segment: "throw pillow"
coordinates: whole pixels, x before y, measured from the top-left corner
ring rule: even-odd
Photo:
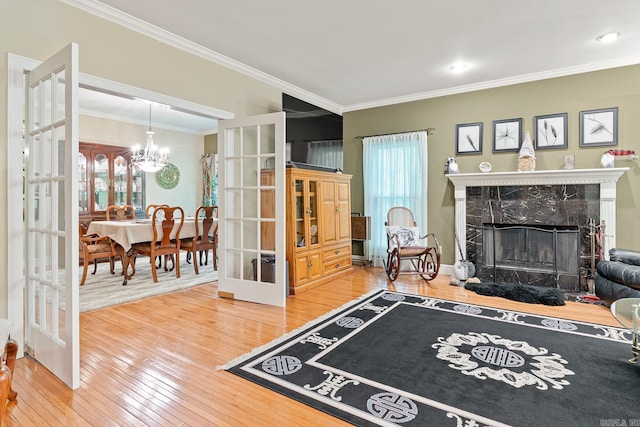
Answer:
[[[400,247],[415,246],[419,246],[419,231],[417,227],[391,226],[386,226],[387,235],[390,239],[389,240],[389,249],[394,249],[399,244]]]

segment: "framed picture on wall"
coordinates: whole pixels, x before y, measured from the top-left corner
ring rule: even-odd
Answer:
[[[583,111],[579,113],[580,127],[580,147],[613,145],[617,145],[618,141],[618,107],[612,108]]]
[[[483,124],[481,121],[481,123],[456,124],[456,155],[473,154],[482,154]]]
[[[518,118],[516,119],[506,119],[493,121],[493,152],[512,151],[519,151],[522,141],[522,118]]]
[[[535,149],[553,149],[568,148],[568,125],[568,113],[550,114],[549,115],[537,116],[534,119]]]

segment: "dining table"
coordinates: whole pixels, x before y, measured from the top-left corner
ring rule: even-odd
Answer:
[[[133,262],[135,255],[132,249],[134,243],[152,242],[153,238],[152,219],[135,219],[133,220],[122,220],[116,221],[112,220],[96,221],[91,222],[87,230],[87,234],[96,234],[99,236],[109,236],[117,245],[118,255],[122,257],[123,274],[124,278],[123,285],[126,285],[129,279],[133,277],[135,273],[135,266]],[[186,217],[178,238],[182,239],[196,236],[196,220],[192,217]],[[178,223],[176,223],[170,235],[170,239],[175,239]],[[155,226],[161,235],[162,232],[162,221],[158,221]],[[202,220],[200,217],[199,222],[199,227],[202,227]],[[129,274],[129,266],[132,266],[131,274]],[[214,217],[214,228],[217,221]]]

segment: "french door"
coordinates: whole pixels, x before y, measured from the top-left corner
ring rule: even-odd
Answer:
[[[285,305],[288,288],[286,277],[285,222],[285,198],[286,192],[284,166],[285,142],[285,112],[279,112],[239,119],[220,120],[219,125],[218,140],[219,160],[219,239],[220,255],[218,290],[219,296],[279,306]]]
[[[77,161],[78,143],[78,45],[70,44],[27,74],[26,112],[25,185],[26,258],[25,296],[26,300],[25,323],[25,344],[28,353],[73,389],[79,388],[79,292],[77,263],[78,245]]]

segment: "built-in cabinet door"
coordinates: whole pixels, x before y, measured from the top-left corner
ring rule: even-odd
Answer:
[[[337,190],[336,199],[336,211],[337,225],[336,229],[338,241],[350,241],[351,237],[351,233],[350,218],[351,214],[350,203],[350,182],[337,181],[336,186]]]
[[[324,246],[348,240],[350,240],[350,183],[340,180],[325,180],[322,180],[321,199],[322,197],[322,221],[324,226],[322,232]]]
[[[338,242],[336,208],[337,210],[336,201],[336,188],[335,181],[331,180],[322,180],[322,189],[321,193],[322,201],[322,217],[324,226],[322,231],[323,241],[325,245]]]
[[[311,251],[296,255],[295,260],[294,273],[294,277],[296,285],[302,285],[322,277],[322,269],[323,269],[321,253],[320,251]]]
[[[297,250],[305,250],[312,249],[319,246],[320,242],[320,230],[321,226],[319,221],[318,198],[319,180],[306,178],[297,178],[293,180],[295,203],[295,216],[296,246]]]

